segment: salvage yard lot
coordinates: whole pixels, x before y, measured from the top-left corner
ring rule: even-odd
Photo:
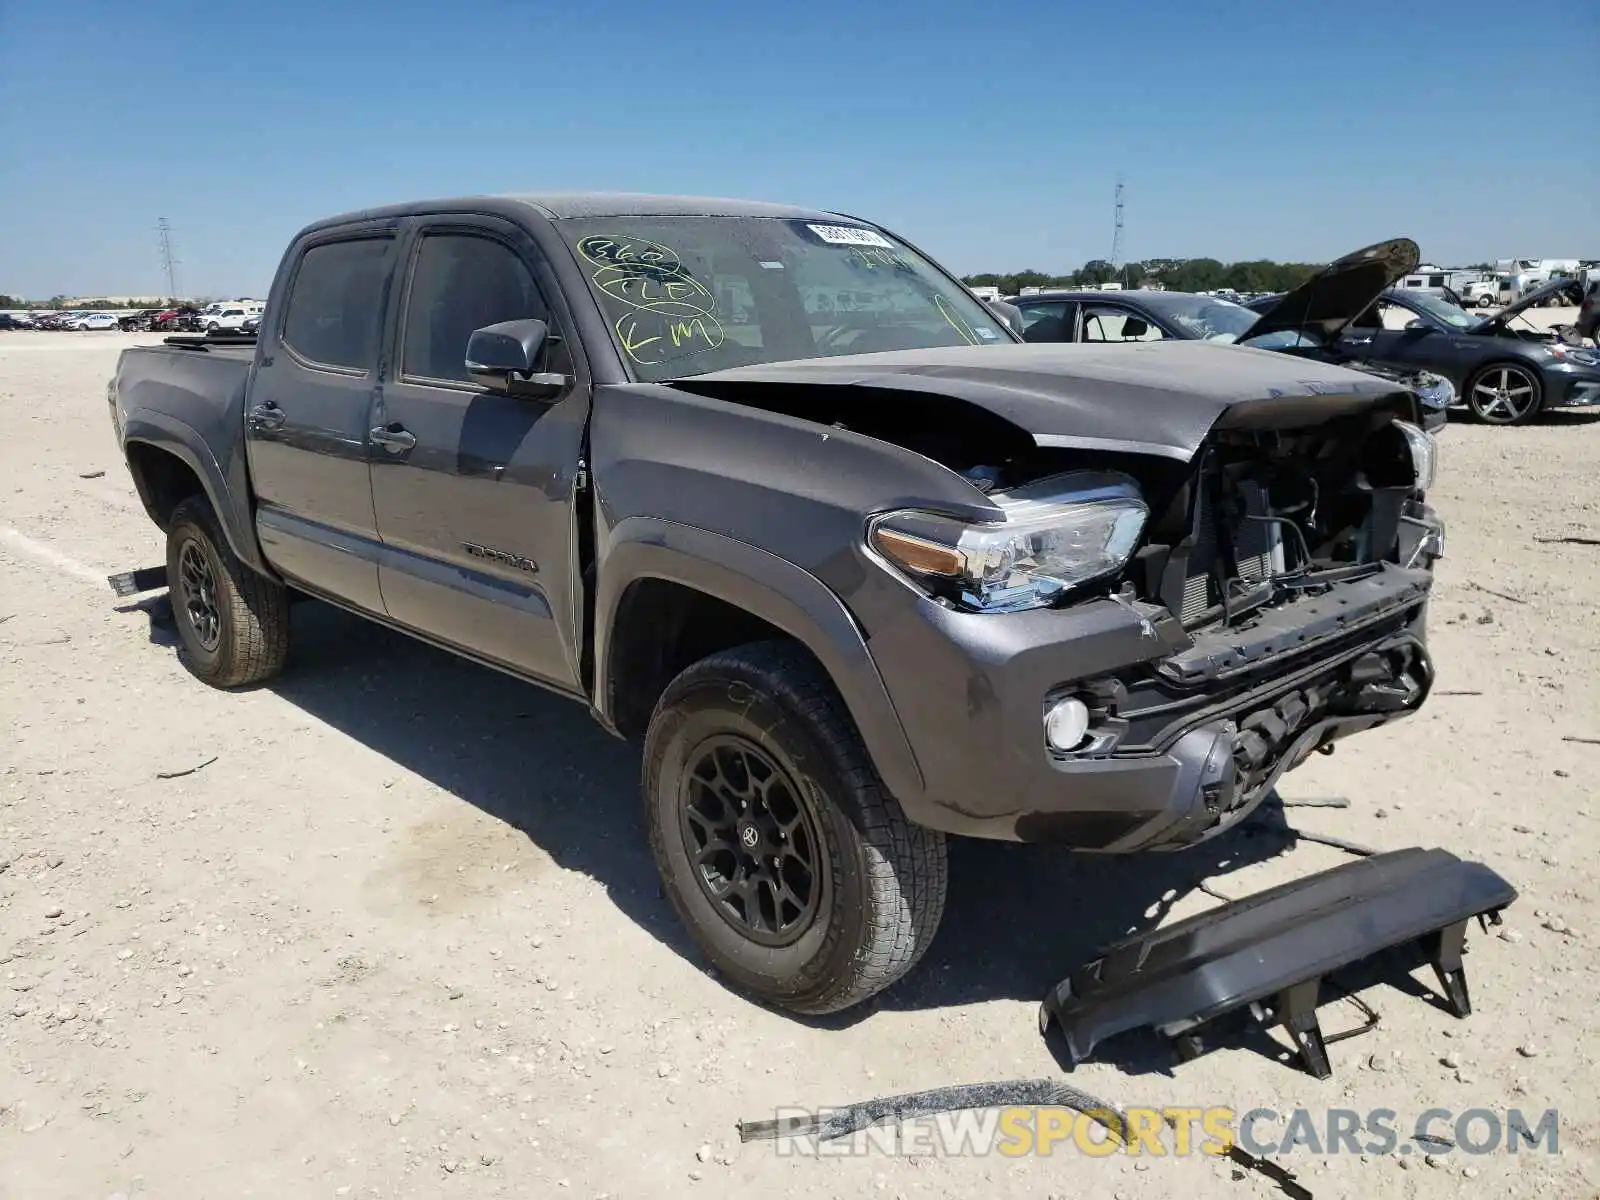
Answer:
[[[103,392],[118,350],[149,336],[6,334],[0,346],[0,952],[0,1196],[644,1196],[745,1191],[802,1196],[1272,1195],[1271,1184],[1213,1159],[1092,1160],[1068,1151],[1020,1159],[780,1158],[769,1143],[737,1144],[738,1119],[954,1083],[1060,1075],[1033,1017],[1046,986],[1128,928],[1215,904],[1198,883],[1235,897],[1339,863],[1339,851],[1267,833],[1233,836],[1183,854],[1099,862],[1037,847],[956,842],[945,926],[916,974],[861,1012],[809,1025],[748,1004],[701,970],[659,889],[642,833],[636,751],[602,733],[579,707],[312,603],[298,607],[290,669],[267,687],[224,696],[184,672],[164,631],[115,605],[104,575],[161,561],[162,547],[118,461]],[[1600,546],[1600,514],[1600,417],[1566,412],[1514,430],[1455,424],[1444,431],[1436,505],[1450,530],[1430,619],[1439,690],[1419,717],[1347,743],[1285,779],[1285,801],[1349,796],[1350,809],[1289,808],[1291,825],[1384,848],[1434,844],[1488,862],[1522,890],[1500,937],[1469,934],[1473,1017],[1462,1023],[1388,986],[1366,995],[1383,1017],[1374,1033],[1331,1047],[1335,1078],[1321,1083],[1242,1045],[1166,1072],[1158,1056],[1112,1044],[1072,1082],[1120,1104],[1396,1110],[1402,1128],[1428,1108],[1560,1111],[1560,1155],[1305,1158],[1294,1165],[1316,1195],[1592,1195],[1600,1184],[1600,1071],[1596,1059],[1600,744],[1600,705]],[[1355,1018],[1335,1004],[1322,1017],[1330,1032]]]

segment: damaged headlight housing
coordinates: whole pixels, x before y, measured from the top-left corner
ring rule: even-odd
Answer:
[[[880,515],[869,524],[868,543],[880,555],[933,592],[949,596],[968,608],[987,613],[1045,607],[1070,589],[1118,573],[1136,548],[1149,513],[1135,481],[1120,473],[1080,471],[1056,476],[988,496],[1005,514],[999,523],[971,523],[929,512],[906,510]]]
[[[1415,487],[1423,492],[1431,488],[1435,480],[1437,461],[1437,442],[1433,436],[1411,423],[1397,420],[1394,424],[1404,437],[1410,453],[1415,473]]]

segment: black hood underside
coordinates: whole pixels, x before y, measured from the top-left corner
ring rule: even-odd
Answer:
[[[955,397],[1001,418],[1030,435],[1035,445],[1149,454],[1188,462],[1219,422],[1235,428],[1277,429],[1305,427],[1358,411],[1388,407],[1402,416],[1411,413],[1412,396],[1394,382],[1345,368],[1276,353],[1206,342],[1173,340],[1132,344],[1049,343],[914,350],[780,362],[720,371],[674,381],[668,386],[716,399],[758,404],[762,388],[862,388]]]
[[[1398,281],[1415,270],[1420,261],[1420,249],[1413,240],[1398,238],[1361,249],[1332,262],[1301,286],[1287,293],[1238,339],[1242,342],[1268,333],[1314,329],[1329,344]]]

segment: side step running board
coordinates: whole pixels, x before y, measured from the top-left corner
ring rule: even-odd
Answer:
[[[1485,929],[1517,898],[1514,888],[1486,865],[1462,860],[1444,850],[1415,848],[1380,854],[1295,881],[1113,945],[1051,989],[1039,1011],[1041,1033],[1056,1023],[1064,1034],[1070,1067],[1088,1058],[1101,1040],[1136,1028],[1151,1028],[1171,1041],[1180,1061],[1205,1053],[1223,1018],[1245,1008],[1260,1026],[1285,1026],[1305,1068],[1318,1079],[1332,1075],[1325,1039],[1316,1017],[1325,978],[1340,968],[1390,951],[1403,961],[1403,969],[1432,965],[1446,1009],[1460,1019],[1472,1011],[1463,965],[1467,924],[1476,917]]]
[[[146,568],[115,574],[108,577],[108,582],[114,593],[119,597],[126,597],[168,586],[167,568],[163,566]]]

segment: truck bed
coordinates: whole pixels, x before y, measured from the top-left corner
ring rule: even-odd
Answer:
[[[251,531],[244,449],[245,404],[255,353],[254,344],[240,343],[199,346],[181,343],[130,347],[122,352],[108,397],[119,441],[169,453],[184,461],[201,480],[236,553],[253,567],[261,564]]]
[[[253,344],[202,346],[169,343],[128,348],[120,355],[115,380],[120,426],[122,413],[134,412],[159,414],[173,417],[201,433],[209,444],[214,435],[221,435],[231,442],[242,438],[244,394],[255,352]],[[215,458],[220,447],[210,446]]]

